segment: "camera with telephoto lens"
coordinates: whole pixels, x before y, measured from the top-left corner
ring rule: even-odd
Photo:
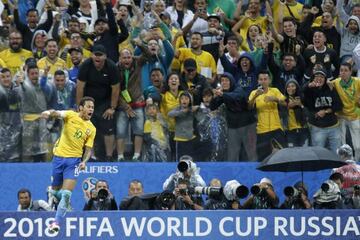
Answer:
[[[172,192],[168,191],[164,191],[156,198],[156,202],[159,207],[166,209],[171,209],[171,208],[175,202],[176,198],[174,194]]]
[[[244,198],[249,194],[249,190],[246,186],[241,184],[236,180],[227,181],[223,189],[223,193],[227,199],[231,201]]]
[[[188,170],[189,166],[187,162],[185,161],[180,161],[177,166],[178,170],[183,173],[184,172],[186,172]]]
[[[207,195],[212,198],[217,198],[222,195],[223,191],[224,190],[220,187],[201,187],[197,186],[199,187],[189,188],[188,192],[191,194],[202,194]]]
[[[291,186],[288,186],[284,188],[284,192],[285,196],[290,197],[296,197],[300,196],[301,192],[297,189]]]
[[[329,183],[326,182],[322,184],[321,187],[322,191],[327,192],[329,191],[330,187]]]
[[[252,195],[256,195],[260,194],[261,190],[260,185],[258,184],[254,184],[250,189],[250,191]]]
[[[100,200],[104,200],[109,196],[109,192],[105,189],[100,189],[98,192],[98,197]]]

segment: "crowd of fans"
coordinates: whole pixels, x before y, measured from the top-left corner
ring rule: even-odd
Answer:
[[[95,98],[95,109],[92,121],[97,129],[94,157],[97,161],[177,161],[181,155],[187,154],[197,161],[261,161],[273,151],[274,143],[279,147],[313,145],[326,147],[335,152],[342,144],[348,143],[353,146],[356,160],[360,159],[360,81],[357,77],[360,60],[360,6],[349,1],[326,0],[303,4],[294,0],[251,0],[247,1],[219,0],[130,1],[126,0],[7,0],[0,3],[1,18],[0,25],[0,162],[45,161],[61,130],[62,121],[42,118],[40,113],[49,109],[62,110],[75,109],[83,95]],[[128,149],[129,138],[134,148]]]

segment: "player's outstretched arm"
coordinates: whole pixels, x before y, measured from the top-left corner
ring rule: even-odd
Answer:
[[[47,119],[51,117],[55,118],[59,118],[63,117],[63,113],[62,111],[58,111],[51,109],[53,110],[48,110],[44,111],[41,113],[41,117]]]

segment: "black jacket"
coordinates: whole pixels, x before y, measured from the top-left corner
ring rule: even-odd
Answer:
[[[226,117],[227,123],[229,128],[239,128],[254,123],[256,120],[253,111],[248,109],[247,102],[247,95],[245,91],[240,87],[236,85],[233,76],[229,73],[225,73],[222,75],[227,75],[230,81],[230,87],[229,91],[225,91],[222,96],[214,97],[210,104],[210,109],[213,110],[217,109],[220,105],[224,104],[226,107]]]
[[[85,211],[103,211],[114,210],[118,210],[117,204],[114,198],[113,197],[109,198],[109,197],[102,201],[98,199],[94,199],[92,198],[86,203],[83,209]]]
[[[296,62],[297,60],[296,66],[292,69],[288,71],[285,70],[283,66],[281,66],[277,65],[274,59],[273,53],[272,51],[273,47],[269,47],[269,52],[268,65],[271,72],[273,76],[272,85],[272,86],[277,88],[284,94],[285,90],[285,86],[288,81],[291,80],[296,80],[301,87],[303,83],[303,76],[305,68],[305,63],[304,58],[300,55],[297,57]]]
[[[38,25],[32,32],[29,27],[21,22],[19,15],[18,9],[14,9],[14,20],[16,27],[22,35],[23,39],[23,43],[22,47],[27,50],[32,51],[31,46],[31,42],[33,38],[33,34],[38,30],[44,30],[47,32],[50,30],[53,23],[53,17],[51,9],[47,11],[47,18],[46,22],[43,23]]]
[[[200,105],[200,104],[202,101],[202,94],[205,88],[210,88],[210,84],[207,82],[206,78],[202,75],[197,73],[195,77],[192,82],[192,83],[194,87],[192,94],[193,96],[193,105]],[[185,74],[182,74],[180,85],[181,86],[183,90],[189,91],[190,90],[185,78]]]
[[[326,83],[320,88],[316,87],[314,88],[309,88],[307,83],[304,88],[304,106],[307,107],[309,113],[309,117],[308,119],[309,123],[317,127],[324,128],[333,126],[338,123],[337,116],[334,114],[342,109],[343,105],[337,92],[335,89],[330,89]],[[314,116],[318,111],[329,108],[333,109],[331,113],[327,113],[323,118],[318,118]]]
[[[94,45],[98,44],[102,44],[106,49],[107,53],[107,57],[114,61],[114,62],[118,62],[119,56],[118,46],[119,44],[127,39],[129,35],[128,31],[123,21],[121,20],[117,21],[120,28],[120,33],[118,32],[118,28],[112,8],[111,4],[106,4],[106,12],[108,17],[108,21],[109,29],[102,34],[101,35],[97,35],[95,39],[94,40]]]

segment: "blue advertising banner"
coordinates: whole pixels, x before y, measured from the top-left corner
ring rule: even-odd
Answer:
[[[72,206],[74,210],[82,210],[85,203],[84,194],[82,188],[82,184],[84,180],[90,178],[103,179],[108,181],[110,189],[118,204],[128,194],[128,185],[131,180],[136,179],[140,180],[144,184],[144,193],[161,192],[164,181],[176,170],[176,163],[88,163],[85,171],[80,171],[78,179],[78,183],[72,195]],[[51,163],[2,163],[0,166],[0,182],[1,184],[0,211],[12,211],[16,210],[18,205],[17,192],[20,188],[28,188],[31,192],[34,200],[47,198],[46,191],[47,187],[51,184]],[[283,189],[287,186],[294,184],[301,179],[301,173],[297,172],[286,173],[278,172],[263,172],[256,170],[257,163],[247,163],[219,162],[213,163],[201,162],[196,164],[201,168],[200,174],[207,184],[214,178],[219,178],[224,185],[226,181],[235,179],[249,188],[254,184],[260,181],[264,177],[271,178],[276,192],[282,202],[284,198]],[[330,175],[330,170],[326,170],[315,172],[304,172],[304,180],[308,187],[309,196],[311,199],[313,194]]]
[[[334,210],[330,211],[298,210],[246,210],[242,211],[151,211],[87,212],[73,212],[68,214],[66,219],[61,225],[60,233],[51,233],[45,228],[53,219],[54,213],[44,212],[0,212],[0,239],[37,239],[48,238],[55,239],[144,239],[148,240],[155,239],[209,239],[213,240],[230,239],[257,239],[261,240],[284,239],[288,240],[299,239],[355,240],[360,238],[360,210]]]

